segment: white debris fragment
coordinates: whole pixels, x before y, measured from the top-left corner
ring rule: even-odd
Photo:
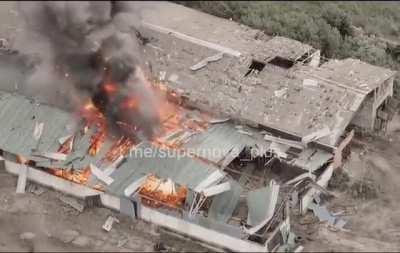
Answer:
[[[21,166],[19,172],[19,174],[17,184],[16,193],[20,194],[25,193],[26,184],[27,178],[28,169],[27,166]]]
[[[331,129],[330,131],[329,127],[325,126],[324,128],[307,135],[302,138],[302,143],[307,144],[310,142],[315,141],[319,139],[329,135],[331,134]]]
[[[109,216],[105,222],[102,227],[105,231],[109,232],[112,228],[114,222],[115,222],[119,223],[119,221],[116,217],[112,216]]]
[[[274,153],[280,158],[287,158],[287,154],[286,151],[290,148],[287,145],[275,142],[271,142],[269,149]]]
[[[240,129],[236,131],[242,134],[249,135],[247,136],[252,136],[254,135],[250,132]]]
[[[221,53],[216,54],[212,56],[206,58],[202,60],[196,64],[190,67],[191,70],[194,71],[198,70],[204,67],[210,62],[214,62],[219,60],[222,59],[223,55],[222,51]]]
[[[230,181],[213,186],[207,188],[203,190],[203,192],[204,196],[208,197],[216,195],[230,190],[231,188],[231,186],[229,182]]]
[[[94,165],[92,164],[90,164],[90,169],[93,175],[98,179],[108,185],[112,184],[114,180]]]
[[[62,153],[48,152],[41,152],[39,153],[32,153],[33,156],[35,156],[47,158],[53,160],[63,161],[67,159],[67,155]]]
[[[39,186],[35,184],[29,184],[28,188],[28,192],[32,193],[39,196],[39,195],[43,194],[46,190],[42,187]]]
[[[35,122],[35,125],[33,135],[34,139],[38,141],[40,138],[43,132],[44,127],[44,123],[41,123]]]
[[[105,171],[104,169],[104,173],[109,176],[122,162],[124,160],[124,156],[120,155],[112,164],[111,163]],[[108,171],[107,173],[105,172]],[[109,173],[110,171],[111,173]]]
[[[23,240],[31,240],[35,238],[36,236],[34,233],[30,232],[25,232],[21,234],[20,235],[20,239]]]
[[[7,39],[3,38],[0,38],[0,49],[3,50],[8,50],[10,49],[10,45]]]
[[[282,89],[274,91],[274,95],[277,97],[283,97],[287,92],[288,88],[282,88]]]
[[[63,137],[62,137],[58,139],[58,141],[60,145],[64,144],[67,140],[73,136],[74,135],[68,135]]]
[[[166,71],[160,71],[159,75],[159,79],[160,81],[164,81],[166,76]]]
[[[216,118],[209,120],[209,123],[212,124],[217,124],[226,122],[230,120],[230,118]]]
[[[168,81],[173,82],[177,82],[178,78],[178,75],[176,74],[171,74],[169,78],[168,77]]]
[[[303,82],[303,86],[306,87],[318,87],[318,81],[313,79],[304,79]]]

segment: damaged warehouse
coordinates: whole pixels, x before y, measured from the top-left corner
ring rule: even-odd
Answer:
[[[92,102],[84,107],[80,121],[76,124],[76,116],[72,113],[18,94],[5,92],[0,92],[0,149],[6,170],[19,176],[17,191],[23,192],[27,179],[83,199],[98,198],[102,205],[134,218],[148,221],[221,248],[236,251],[272,252],[297,247],[290,225],[290,213],[294,208],[305,214],[310,207],[315,213],[318,208],[313,201],[320,192],[324,192],[333,171],[341,166],[346,148],[354,135],[353,126],[370,131],[384,131],[393,114],[390,98],[393,94],[393,79],[396,72],[351,59],[320,62],[320,52],[308,45],[281,36],[261,41],[256,48],[241,50],[247,46],[239,42],[232,48],[186,34],[177,27],[173,28],[150,23],[145,18],[138,32],[143,39],[141,47],[144,60],[149,68],[148,78],[152,89],[164,93],[169,100],[160,109],[162,131],[147,139],[107,134],[103,124],[104,116]],[[332,225],[342,226],[342,221],[331,221]]]

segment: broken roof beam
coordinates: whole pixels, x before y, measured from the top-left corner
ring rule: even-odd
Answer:
[[[222,179],[225,175],[224,173],[219,170],[215,170],[215,171],[202,181],[195,187],[194,191],[199,192],[200,192],[211,186],[215,184]]]
[[[195,38],[176,31],[149,23],[143,21],[142,24],[146,27],[152,30],[158,31],[158,32],[171,35],[175,37],[192,43],[212,49],[235,57],[240,57],[241,53],[238,51],[234,50],[230,48],[227,48],[217,44]]]
[[[325,126],[325,127],[319,130],[313,132],[307,135],[302,137],[302,143],[306,145],[311,142],[314,141],[318,140],[324,137],[328,136],[332,134],[332,131],[328,128],[330,127]]]
[[[277,137],[267,134],[264,137],[265,140],[270,141],[273,143],[281,144],[284,145],[296,148],[301,150],[305,148],[305,146],[300,142],[295,141],[281,138]]]
[[[278,201],[279,192],[280,186],[273,180],[271,180],[269,186],[262,188],[249,192],[247,199],[248,209],[249,207],[248,213],[247,224],[254,226],[248,229],[244,227],[244,231],[249,234],[254,234],[267,224],[273,216],[275,212],[275,208]]]
[[[147,179],[148,177],[148,175],[146,175],[134,181],[129,185],[125,188],[124,193],[125,196],[128,197],[129,197],[137,191]]]

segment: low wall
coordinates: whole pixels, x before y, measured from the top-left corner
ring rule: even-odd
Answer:
[[[176,231],[180,233],[200,240],[216,246],[239,252],[267,252],[267,246],[254,243],[250,241],[239,239],[201,226],[170,215],[165,214],[153,209],[140,205],[140,218],[144,220]],[[74,183],[28,166],[27,178],[34,182],[53,189],[80,198],[84,198],[88,196],[96,195],[100,194],[101,200],[104,206],[117,211],[120,211],[120,198],[115,196],[104,193],[79,184]],[[5,169],[10,173],[18,175],[20,169],[23,165],[5,160]]]

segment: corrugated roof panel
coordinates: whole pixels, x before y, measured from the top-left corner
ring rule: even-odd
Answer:
[[[194,189],[201,181],[218,168],[210,164],[207,164],[199,160],[185,156],[179,157],[173,156],[173,152],[169,154],[167,150],[154,147],[148,143],[142,143],[136,147],[133,156],[129,157],[124,164],[110,175],[115,181],[108,187],[108,191],[121,195],[125,187],[135,180],[136,180],[144,175],[151,173],[161,178],[169,178],[175,183],[189,187],[190,189]],[[144,152],[150,152],[150,157],[145,157],[146,153]]]
[[[233,180],[228,180],[231,186],[231,190],[225,192],[218,195],[214,197],[208,212],[209,219],[216,220],[225,223],[231,218],[234,211],[239,201],[241,194],[243,190],[239,183]]]
[[[224,123],[222,124],[215,124],[205,131],[191,138],[182,148],[189,150],[198,156],[213,162],[217,163],[222,161],[230,151],[234,148],[239,151],[243,149],[246,146],[264,146],[269,145],[269,142],[265,141],[262,135],[248,128],[242,130],[251,134],[252,136],[239,132],[237,128],[231,123]]]

